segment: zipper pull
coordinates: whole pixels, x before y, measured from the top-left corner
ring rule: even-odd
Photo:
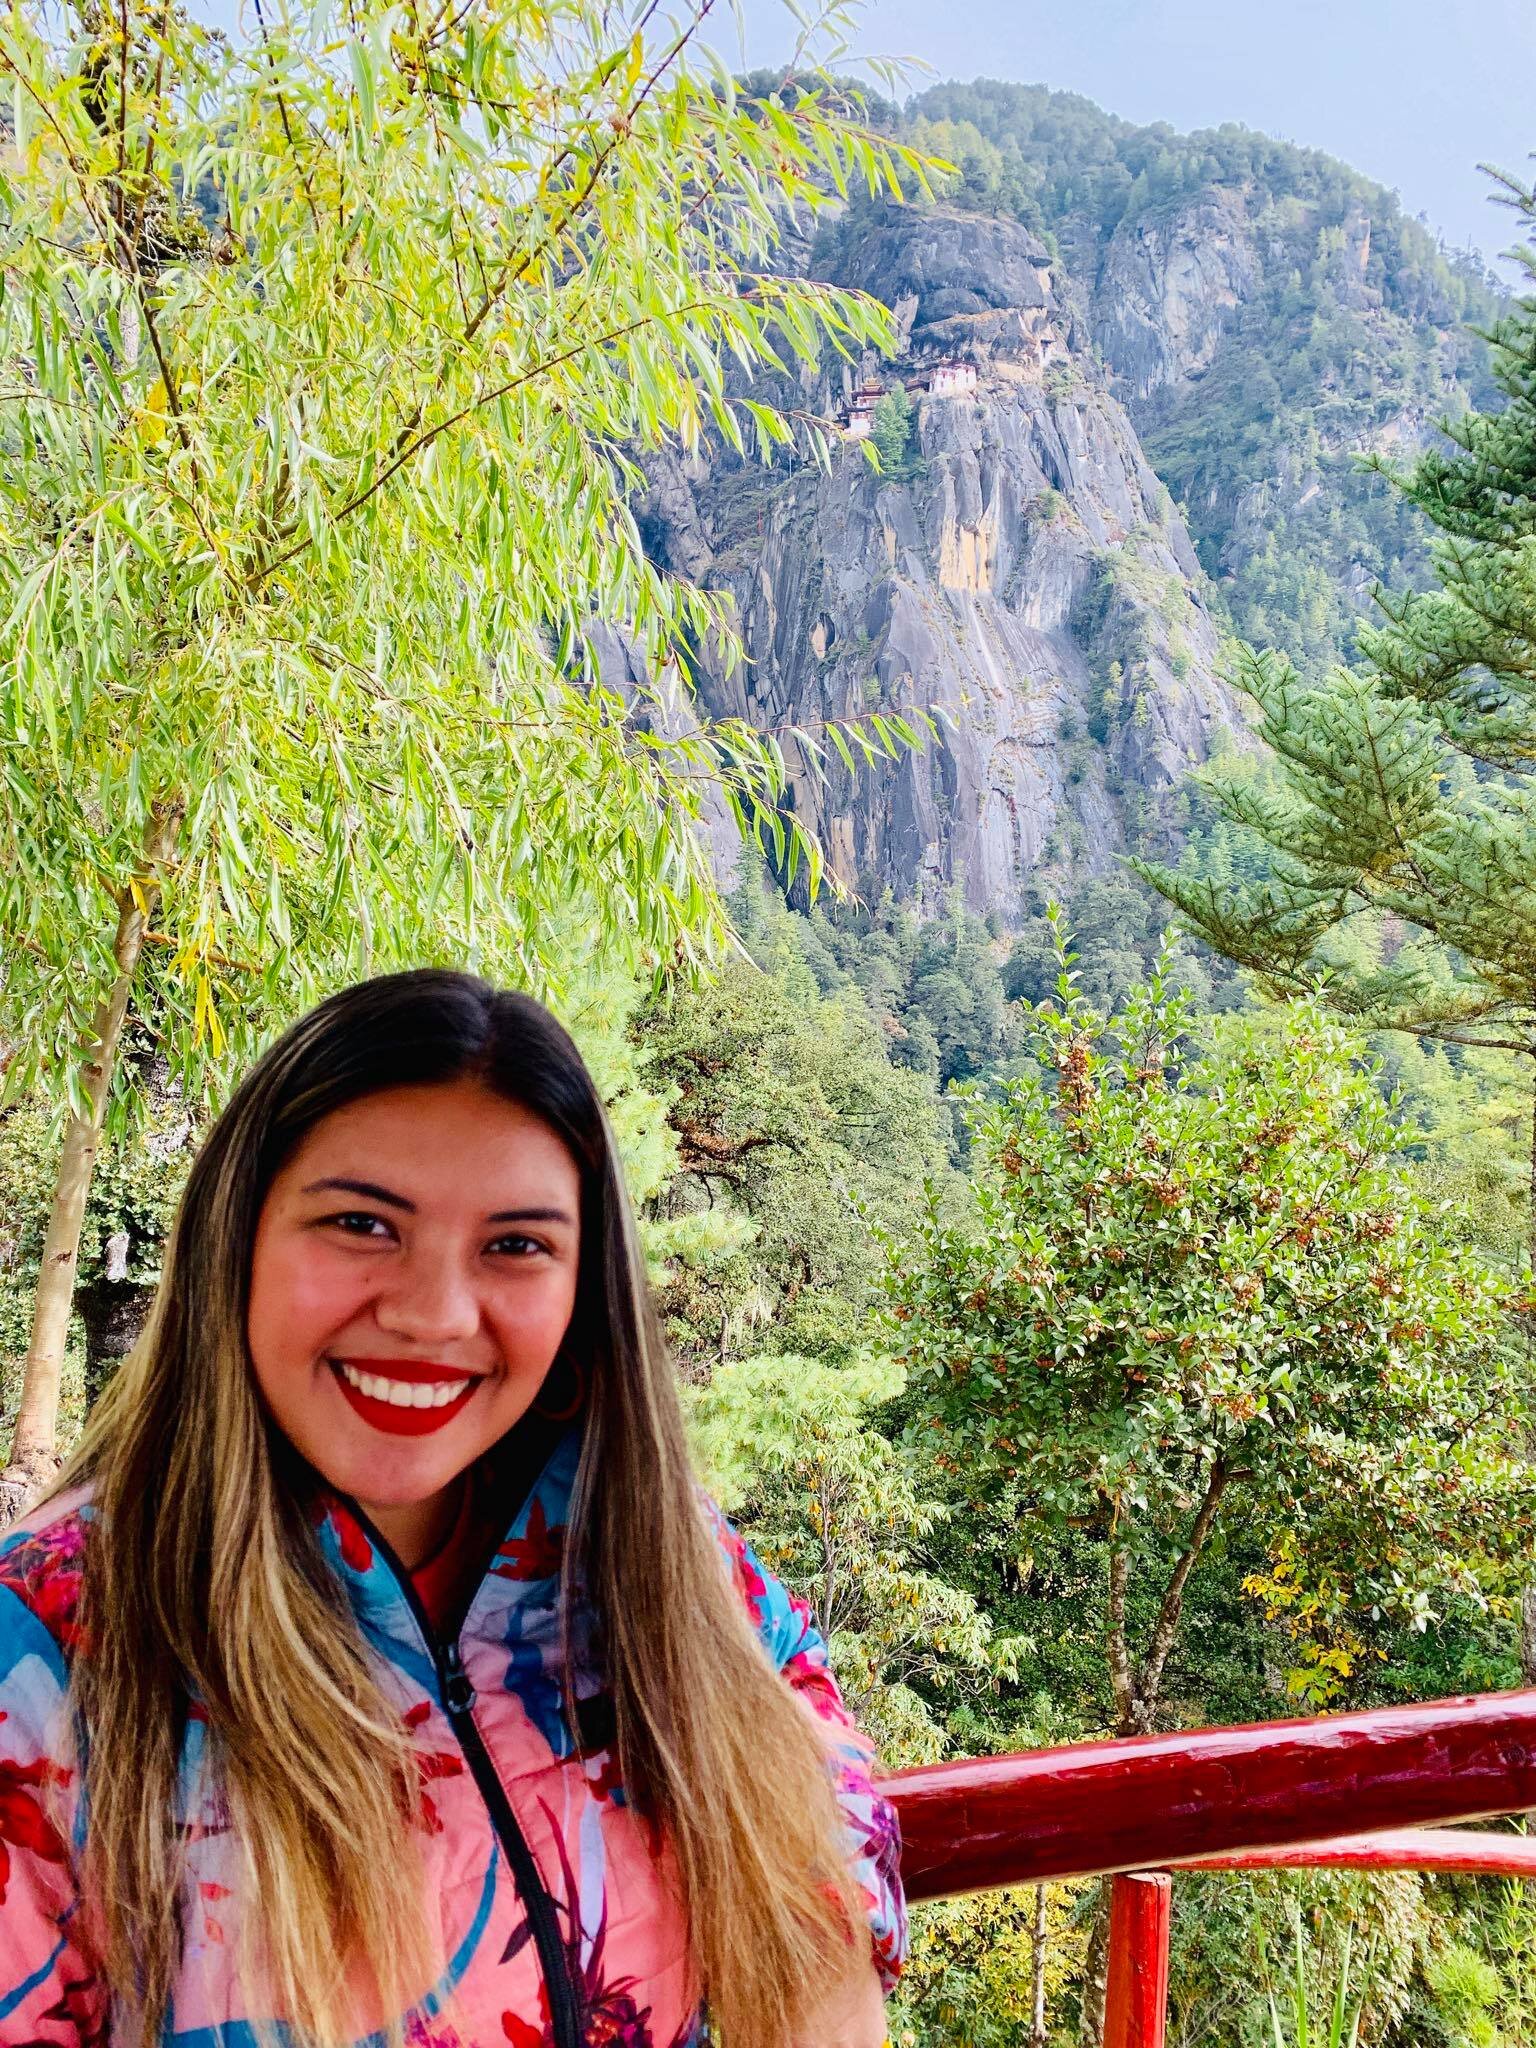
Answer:
[[[437,1648],[438,1672],[444,1707],[450,1717],[466,1716],[473,1709],[477,1695],[462,1664],[457,1641],[440,1643]]]

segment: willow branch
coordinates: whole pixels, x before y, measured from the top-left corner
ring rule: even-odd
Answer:
[[[412,435],[396,452],[368,487],[343,503],[332,516],[337,523],[369,502],[416,454],[475,414],[529,382],[595,348],[601,348],[652,325],[667,322],[722,302],[712,297],[648,314],[581,342],[530,367],[489,390],[434,425]],[[253,587],[308,550],[313,543],[312,536],[306,535],[286,551],[252,571],[251,583]],[[753,293],[743,293],[731,302],[737,304],[757,296]]]

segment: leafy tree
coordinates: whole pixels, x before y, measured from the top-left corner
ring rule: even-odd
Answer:
[[[823,991],[855,989],[861,992],[899,1064],[927,1077],[942,1092],[952,1080],[990,1080],[1003,1070],[1017,1049],[1017,1033],[1005,986],[996,926],[966,910],[956,891],[941,915],[924,921],[886,896],[871,911],[847,906],[815,909],[792,926],[794,951],[807,963]]]
[[[1191,1576],[1223,1518],[1239,1518],[1268,1549],[1250,1588],[1290,1624],[1300,1644],[1295,1690],[1326,1699],[1362,1649],[1362,1631],[1377,1615],[1424,1627],[1450,1588],[1483,1602],[1500,1597],[1531,1536],[1530,1480],[1520,1457],[1524,1391],[1500,1346],[1499,1295],[1490,1277],[1465,1251],[1442,1243],[1393,1166],[1394,1121],[1337,1025],[1306,1005],[1287,1015],[1283,1039],[1262,1018],[1221,1019],[1205,1059],[1192,1056],[1187,1003],[1159,971],[1110,1029],[1078,993],[1064,966],[1056,1007],[1035,1012],[1038,1071],[1010,1084],[1004,1103],[977,1109],[973,1158],[974,1218],[954,1224],[933,1213],[893,1260],[888,1287],[916,1398],[913,1431],[945,1460],[978,1512],[1087,1528],[1105,1543],[1102,1643],[1120,1733],[1154,1726]]]
[[[1334,1696],[1387,1624],[1422,1630],[1454,1596],[1503,1615],[1530,1546],[1533,1488],[1522,1459],[1525,1389],[1503,1349],[1498,1289],[1467,1251],[1443,1242],[1393,1163],[1399,1133],[1372,1077],[1322,1010],[1297,1006],[1279,1036],[1270,1017],[1233,1016],[1200,1025],[1211,1049],[1195,1056],[1189,1000],[1170,986],[1171,946],[1152,978],[1109,1027],[1080,994],[1064,955],[1056,1005],[1034,1012],[1036,1070],[1009,1084],[1000,1103],[973,1103],[972,1215],[956,1222],[932,1212],[914,1237],[894,1244],[889,1277],[893,1337],[910,1377],[909,1436],[927,1447],[976,1521],[1029,1549],[1034,1528],[1085,1537],[1102,1562],[1097,1634],[1118,1733],[1140,1733],[1167,1718],[1169,1665],[1181,1640],[1192,1576],[1237,1527],[1258,1552],[1244,1586],[1293,1637],[1291,1690],[1318,1703]],[[1082,1980],[1082,2033],[1098,2038],[1107,1959],[1107,1893],[1095,1918]]]
[[[891,1063],[883,1033],[853,990],[823,998],[795,946],[802,921],[750,889],[733,897],[733,911],[753,958],[729,964],[705,987],[679,990],[639,1020],[647,1083],[664,1093],[678,1168],[651,1205],[651,1229],[673,1230],[711,1218],[716,1228],[687,1254],[666,1261],[659,1302],[685,1375],[702,1378],[713,1363],[764,1349],[839,1358],[859,1349],[868,1312],[878,1295],[881,1255],[870,1224],[895,1225],[916,1186],[948,1171],[941,1114],[927,1078]]]
[[[1114,1009],[1146,975],[1155,961],[1167,912],[1160,900],[1129,874],[1119,871],[1086,880],[1062,899],[1061,907],[1073,932],[1080,986],[1096,1007]],[[1060,970],[1054,929],[1045,900],[1027,900],[1031,915],[1013,943],[1003,970],[1003,991],[1008,998],[1032,1005],[1050,999]],[[1195,963],[1181,963],[1187,976]]]
[[[1310,987],[1326,975],[1329,1002],[1366,1025],[1404,1030],[1459,1046],[1495,1048],[1536,1062],[1536,845],[1529,766],[1536,757],[1536,298],[1526,297],[1488,333],[1505,405],[1442,423],[1446,437],[1393,482],[1434,527],[1434,586],[1380,597],[1384,620],[1360,634],[1362,663],[1310,684],[1276,653],[1243,650],[1235,677],[1257,705],[1272,758],[1266,768],[1218,768],[1204,778],[1223,812],[1268,854],[1268,874],[1243,884],[1137,863],[1214,948],[1253,970],[1272,992]],[[1365,913],[1391,943],[1352,953],[1350,925]],[[1525,221],[1536,222],[1536,195],[1504,180]],[[1515,251],[1529,278],[1536,279],[1536,253]],[[1536,1245],[1536,1201],[1527,1218]]]
[[[11,124],[1,179],[6,290],[0,305],[0,750],[0,953],[11,1095],[42,1089],[66,1124],[1,1521],[52,1471],[58,1375],[92,1163],[109,1117],[127,1123],[141,1061],[118,1057],[125,1042],[159,1055],[191,1103],[304,1003],[348,974],[426,959],[466,959],[557,997],[581,987],[592,962],[655,974],[708,952],[723,926],[696,819],[712,779],[740,820],[783,830],[778,744],[739,725],[685,731],[594,685],[586,621],[600,606],[656,674],[723,626],[712,604],[647,564],[626,501],[644,448],[714,432],[767,451],[792,433],[782,415],[727,394],[725,365],[816,357],[821,342],[879,345],[889,321],[872,302],[768,268],[776,204],[820,205],[849,175],[892,176],[891,152],[810,90],[769,103],[741,97],[690,60],[705,7],[651,40],[596,0],[507,0],[429,16],[364,0],[341,17],[312,0],[263,18],[258,42],[237,47],[151,0],[79,0],[59,25],[22,6],[0,24]]]
[[[898,479],[911,473],[913,465],[914,414],[912,404],[904,385],[898,382],[885,392],[875,405],[872,418],[871,441],[880,458],[881,469],[886,475]]]
[[[943,1696],[1017,1673],[1020,1642],[996,1635],[970,1595],[925,1567],[925,1541],[946,1509],[924,1495],[921,1473],[911,1454],[879,1431],[878,1412],[902,1390],[902,1373],[888,1361],[864,1357],[837,1362],[767,1353],[719,1365],[705,1387],[689,1390],[694,1447],[722,1507],[744,1514],[763,1557],[807,1598],[830,1647],[846,1695],[890,1764],[931,1761],[949,1746],[925,1694]]]
[[[1396,1101],[1403,1126],[1403,1151],[1422,1193],[1442,1211],[1445,1229],[1463,1238],[1510,1272],[1521,1264],[1526,1240],[1529,1158],[1529,1085],[1520,1063],[1505,1052],[1442,1043],[1386,1031],[1371,1038],[1372,1053],[1380,1062],[1379,1083]]]
[[[1027,2048],[1062,2040],[1061,2032],[1044,2022],[1045,2012],[1055,2012],[1081,1970],[1086,1939],[1076,1909],[1086,1887],[1075,1884],[1012,1888],[917,1906],[913,1912],[910,1956],[891,2013],[891,2039],[918,2048]]]

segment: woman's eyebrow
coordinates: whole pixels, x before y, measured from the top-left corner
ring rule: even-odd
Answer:
[[[350,1192],[395,1208],[409,1214],[416,1214],[416,1205],[405,1198],[373,1183],[346,1177],[330,1177],[318,1180],[306,1186],[302,1191],[305,1195],[328,1190]]]
[[[302,1189],[305,1195],[325,1191],[338,1191],[352,1193],[413,1215],[417,1213],[417,1204],[377,1184],[349,1177],[323,1177]],[[484,1219],[490,1223],[547,1222],[573,1227],[573,1219],[569,1212],[557,1206],[530,1206],[491,1213]]]

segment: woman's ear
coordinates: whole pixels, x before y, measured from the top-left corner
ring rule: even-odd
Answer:
[[[531,1406],[531,1412],[548,1421],[563,1422],[574,1419],[585,1404],[587,1389],[587,1373],[568,1347],[568,1340],[564,1340]]]

